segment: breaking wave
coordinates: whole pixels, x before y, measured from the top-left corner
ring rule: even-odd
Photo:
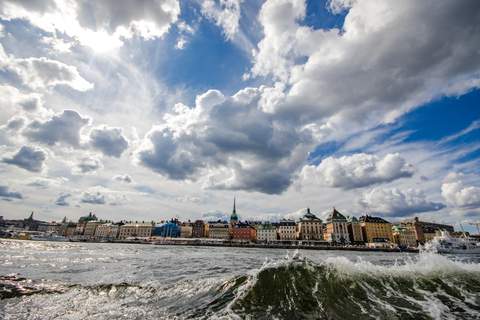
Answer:
[[[242,275],[221,280],[213,278],[185,281],[165,286],[156,282],[83,285],[64,285],[48,286],[11,275],[0,278],[1,315],[3,319],[82,319],[98,317],[104,319],[358,319],[480,319],[480,264],[472,262],[452,260],[444,256],[426,253],[407,258],[393,265],[376,265],[360,259],[354,262],[344,257],[331,257],[319,262],[314,262],[294,252],[279,260],[267,260],[259,269],[251,270]]]

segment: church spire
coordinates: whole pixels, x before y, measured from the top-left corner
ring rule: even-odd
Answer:
[[[234,198],[233,211],[230,218],[230,223],[232,224],[236,224],[238,222],[238,218],[236,212],[236,200],[234,196]]]

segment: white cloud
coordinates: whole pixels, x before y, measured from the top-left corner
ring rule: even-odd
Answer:
[[[43,88],[44,89],[58,85],[67,85],[79,91],[85,91],[93,89],[94,85],[81,77],[76,67],[67,65],[63,63],[43,57],[39,58],[34,58],[34,57],[23,59],[7,55],[4,50],[2,45],[0,43],[0,69],[14,73],[20,77],[23,83],[33,89]]]
[[[470,186],[464,186],[462,180],[466,176],[462,173],[452,172],[446,176],[442,185],[442,195],[448,203],[452,205],[458,209],[465,208],[469,209],[475,208],[480,206],[480,187]]]
[[[239,22],[241,15],[241,10],[240,5],[244,0],[217,0],[218,3],[213,0],[205,0],[202,4],[201,13],[209,19],[214,21],[216,25],[222,28],[223,32],[227,39],[232,39],[237,32],[239,28]]]
[[[162,37],[169,29],[171,24],[176,22],[180,13],[180,6],[178,0],[139,0],[134,2],[126,0],[88,1],[56,0],[38,2],[32,1],[5,0],[0,3],[0,17],[5,20],[17,19],[17,18],[29,20],[32,24],[46,31],[53,33],[57,30],[79,40],[83,44],[102,51],[122,46],[125,38],[131,38],[135,35],[148,39]]]
[[[329,157],[325,159],[317,166],[308,165],[303,168],[300,174],[303,183],[310,183],[311,180],[321,185],[337,188],[341,188],[346,190],[363,187],[374,184],[388,182],[405,177],[411,177],[415,171],[413,167],[409,164],[398,154],[388,154],[382,159],[375,155],[370,155],[361,153],[350,156],[344,156],[340,158]]]
[[[335,29],[327,30],[310,28],[299,23],[305,16],[306,6],[303,0],[272,1],[264,2],[259,18],[264,30],[265,36],[254,53],[254,65],[251,71],[253,76],[271,75],[275,80],[288,85],[282,92],[286,96],[270,107],[270,112],[292,115],[307,121],[325,119],[336,116],[344,121],[367,122],[373,125],[391,122],[404,113],[444,95],[453,96],[463,94],[474,88],[478,88],[478,75],[480,71],[477,40],[480,34],[480,27],[476,22],[478,18],[478,10],[474,2],[402,1],[330,1],[330,7],[342,9],[350,7],[342,30]],[[270,92],[265,90],[263,95],[270,96]]]
[[[375,188],[375,189],[368,191],[363,194],[363,198],[357,200],[357,204],[365,211],[369,214],[371,213],[387,217],[403,217],[412,216],[417,213],[433,211],[437,211],[446,207],[443,203],[426,202],[426,196],[423,190],[410,188],[403,190],[396,188]]]

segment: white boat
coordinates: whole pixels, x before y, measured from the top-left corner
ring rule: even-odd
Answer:
[[[449,231],[442,230],[440,236],[437,236],[429,242],[425,244],[425,250],[430,251],[434,251],[439,253],[458,254],[480,254],[480,243],[476,240],[472,238],[464,236],[459,238],[452,238],[448,232]]]
[[[52,233],[50,234],[44,236],[34,237],[33,236],[32,240],[39,241],[53,241],[64,242],[68,242],[69,240],[69,239],[62,236],[60,236],[54,233]]]

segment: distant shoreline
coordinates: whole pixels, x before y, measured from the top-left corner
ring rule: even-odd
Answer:
[[[322,245],[317,245],[313,246],[309,245],[273,244],[253,244],[229,243],[197,243],[193,242],[185,243],[176,243],[176,242],[161,244],[154,244],[151,242],[147,242],[139,240],[135,241],[125,241],[119,240],[111,241],[71,240],[68,242],[81,243],[103,243],[136,244],[160,246],[197,246],[201,247],[205,246],[212,247],[228,247],[251,248],[282,249],[294,249],[317,250],[326,250],[349,251],[374,252],[386,252],[409,253],[418,253],[420,249],[414,248],[383,248],[361,247],[330,246]],[[4,238],[0,238],[4,240],[20,240],[36,242],[57,242],[55,241],[47,241],[26,239]]]

